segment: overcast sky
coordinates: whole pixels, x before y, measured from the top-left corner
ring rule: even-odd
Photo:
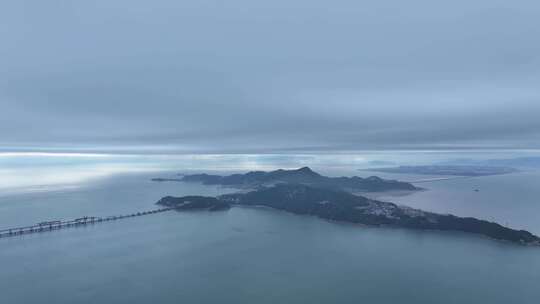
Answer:
[[[540,148],[540,2],[536,0],[457,0],[451,1],[403,0],[280,0],[266,1],[244,0],[208,1],[155,0],[33,1],[16,0],[0,2],[0,149],[8,150],[49,148],[114,151],[152,151],[221,153],[332,152],[379,149]]]

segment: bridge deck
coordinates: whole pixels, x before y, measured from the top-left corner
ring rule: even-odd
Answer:
[[[42,222],[38,224],[27,226],[0,229],[0,238],[16,236],[35,233],[39,233],[49,231],[56,230],[84,225],[92,224],[111,221],[133,217],[148,215],[171,210],[175,208],[164,208],[129,214],[103,217],[83,217],[72,220],[60,221],[52,221]]]

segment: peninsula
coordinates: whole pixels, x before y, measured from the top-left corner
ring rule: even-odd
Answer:
[[[232,206],[238,205],[249,206],[264,206],[297,214],[312,215],[323,219],[361,224],[372,226],[383,226],[429,230],[458,231],[482,235],[493,239],[502,240],[524,245],[540,245],[540,238],[527,231],[511,229],[495,223],[468,217],[461,217],[433,213],[385,202],[370,199],[362,196],[354,195],[344,191],[315,187],[302,184],[283,183],[245,193],[228,194],[216,197],[193,196],[177,197],[165,197],[158,201],[157,204],[182,210],[225,210]]]

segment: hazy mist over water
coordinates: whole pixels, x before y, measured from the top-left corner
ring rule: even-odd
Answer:
[[[456,159],[496,159],[540,155],[538,151],[533,150],[529,151],[468,151],[369,151],[353,153],[307,154],[124,154],[49,152],[0,152],[0,188],[3,192],[19,190],[25,191],[31,188],[37,189],[48,186],[75,185],[82,182],[122,173],[173,171],[178,173],[212,171],[224,173],[231,172],[244,172],[254,170],[272,170],[282,168],[298,168],[304,166],[309,166],[326,174],[333,175],[358,175],[367,174],[356,169],[380,166],[380,162],[392,165],[431,164]],[[404,176],[393,176],[399,180]],[[382,173],[369,173],[377,176]]]
[[[332,176],[351,176],[355,175],[365,177],[372,175],[411,182],[429,179],[429,175],[393,174],[357,170],[376,166],[380,163],[395,165],[410,164],[434,164],[455,159],[495,159],[538,155],[535,151],[518,153],[511,151],[484,152],[456,151],[445,152],[437,151],[411,152],[370,151],[361,154],[247,155],[185,155],[115,154],[10,152],[0,154],[0,196],[8,199],[12,195],[21,194],[38,196],[53,191],[67,191],[79,189],[90,195],[91,191],[85,190],[88,186],[124,176],[126,178],[143,174],[147,180],[153,177],[173,177],[179,173],[208,172],[218,174],[242,173],[253,170],[272,170],[282,168],[297,168],[303,166],[309,166],[321,174]],[[427,190],[403,196],[382,193],[376,194],[377,198],[429,211],[476,217],[501,223],[516,228],[527,229],[540,234],[536,213],[540,208],[537,203],[540,175],[538,170],[529,169],[522,172],[505,175],[455,179],[420,183],[416,185]],[[25,212],[15,218],[23,219]],[[27,224],[16,221],[12,224]]]

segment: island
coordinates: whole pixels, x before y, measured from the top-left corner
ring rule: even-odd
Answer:
[[[155,178],[151,180],[160,182],[169,181],[193,182],[208,185],[218,185],[235,188],[253,190],[282,183],[293,183],[307,185],[320,188],[345,191],[354,193],[357,192],[378,192],[394,190],[405,191],[421,190],[410,183],[394,180],[383,179],[375,176],[364,178],[356,176],[350,177],[330,177],[324,176],[314,171],[308,167],[303,167],[298,169],[288,170],[281,169],[269,172],[263,171],[253,171],[243,174],[235,174],[224,176],[218,175],[200,174],[186,175],[176,178]]]
[[[173,207],[178,210],[202,210],[215,211],[226,210],[230,209],[231,205],[227,202],[220,199],[214,197],[196,196],[190,196],[178,197],[166,196],[158,201],[156,204],[169,207]]]
[[[524,245],[540,245],[540,238],[525,230],[514,230],[495,223],[470,217],[458,217],[453,215],[439,214],[371,199],[339,190],[320,188],[302,184],[282,183],[248,192],[228,194],[215,197],[189,196],[181,197],[165,197],[158,201],[157,204],[181,210],[208,210],[212,211],[225,210],[235,205],[244,206],[264,206],[297,214],[316,216],[325,220],[347,222],[372,226],[382,226],[428,230],[457,231],[482,235],[493,239],[507,241]]]
[[[496,175],[506,174],[518,172],[518,170],[510,167],[494,166],[466,165],[426,165],[424,166],[406,166],[359,169],[361,171],[367,171],[388,173],[407,174],[434,175],[460,176],[469,177]]]

